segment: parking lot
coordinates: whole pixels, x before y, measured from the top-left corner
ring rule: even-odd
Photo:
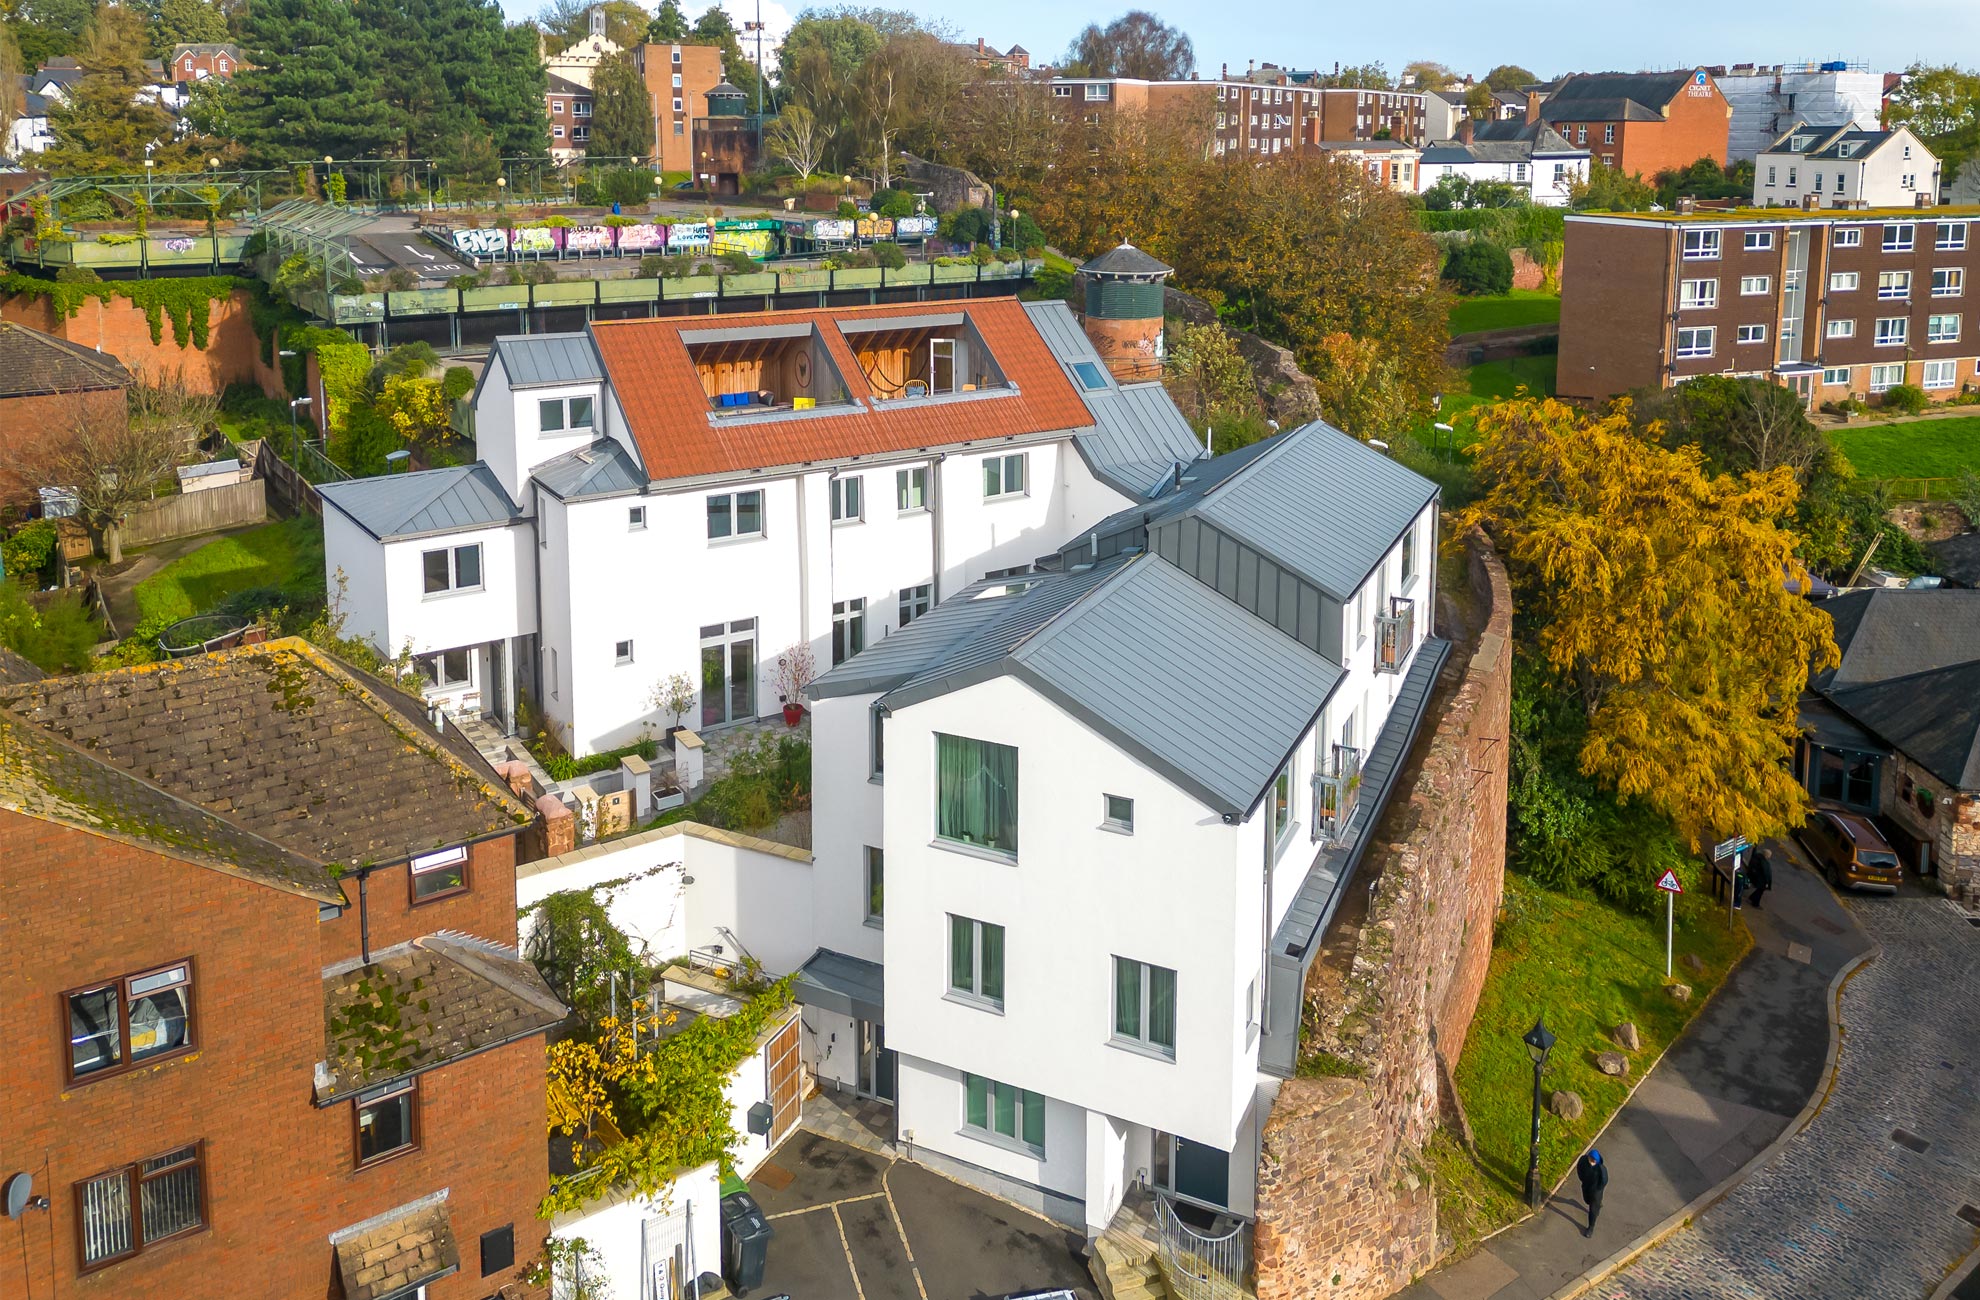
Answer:
[[[1079,1251],[1083,1241],[1077,1233],[958,1184],[913,1163],[890,1160],[803,1130],[790,1138],[757,1173],[749,1186],[773,1227],[764,1282],[751,1296],[787,1294],[794,1300],[979,1300],[1048,1288],[1073,1288],[1086,1298],[1096,1293]]]

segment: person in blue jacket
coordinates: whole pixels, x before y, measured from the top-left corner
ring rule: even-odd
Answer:
[[[1588,1214],[1588,1223],[1581,1233],[1585,1237],[1591,1236],[1601,1209],[1603,1196],[1609,1177],[1606,1163],[1598,1149],[1591,1148],[1577,1161],[1576,1168]]]

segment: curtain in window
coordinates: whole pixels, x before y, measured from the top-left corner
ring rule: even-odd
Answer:
[[[989,1081],[981,1076],[965,1075],[966,1095],[966,1123],[970,1126],[982,1129],[988,1129],[988,1103]]]
[[[1022,1138],[1026,1143],[1042,1149],[1045,1141],[1043,1097],[1039,1094],[1027,1091],[1022,1093],[1023,1132]]]
[[[1166,968],[1149,967],[1149,998],[1148,1039],[1150,1043],[1173,1052],[1176,1044],[1175,1023],[1176,972]]]
[[[1016,1137],[1018,1133],[1017,1112],[1018,1090],[1006,1084],[999,1083],[994,1086],[995,1121],[994,1130],[1008,1137]]]
[[[980,927],[982,948],[981,975],[979,993],[982,997],[1001,1003],[1004,993],[1004,927],[996,925],[985,924]]]
[[[938,734],[938,833],[940,837],[1016,855],[1017,849],[1017,750],[1013,747]]]
[[[1133,1039],[1141,1038],[1141,963],[1117,957],[1114,960],[1115,986],[1115,1008],[1114,1031],[1117,1036]]]
[[[951,959],[950,988],[966,992],[975,992],[974,937],[974,923],[966,918],[951,916],[950,955]]]

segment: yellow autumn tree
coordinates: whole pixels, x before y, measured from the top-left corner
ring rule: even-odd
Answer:
[[[408,373],[391,376],[385,382],[376,407],[407,443],[421,443],[437,440],[449,427],[448,405],[437,382]]]
[[[1789,770],[1799,697],[1812,672],[1839,662],[1828,618],[1786,589],[1785,580],[1809,581],[1786,528],[1799,492],[1791,470],[1712,476],[1696,446],[1658,446],[1659,429],[1633,430],[1626,402],[1595,418],[1554,401],[1523,400],[1500,405],[1480,415],[1473,464],[1484,494],[1460,515],[1454,537],[1482,523],[1507,556],[1521,612],[1535,621],[1538,647],[1549,665],[1577,689],[1590,724],[1579,758],[1583,772],[1665,814],[1695,850],[1726,834],[1774,835],[1800,824],[1807,798]]]

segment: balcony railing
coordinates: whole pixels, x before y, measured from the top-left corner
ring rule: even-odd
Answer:
[[[1313,840],[1338,841],[1343,838],[1357,806],[1361,782],[1362,752],[1356,747],[1333,745],[1322,770],[1313,779],[1314,797]]]
[[[1414,640],[1414,601],[1407,598],[1391,597],[1389,613],[1376,615],[1377,647],[1374,665],[1376,672],[1398,674],[1404,671]]]

